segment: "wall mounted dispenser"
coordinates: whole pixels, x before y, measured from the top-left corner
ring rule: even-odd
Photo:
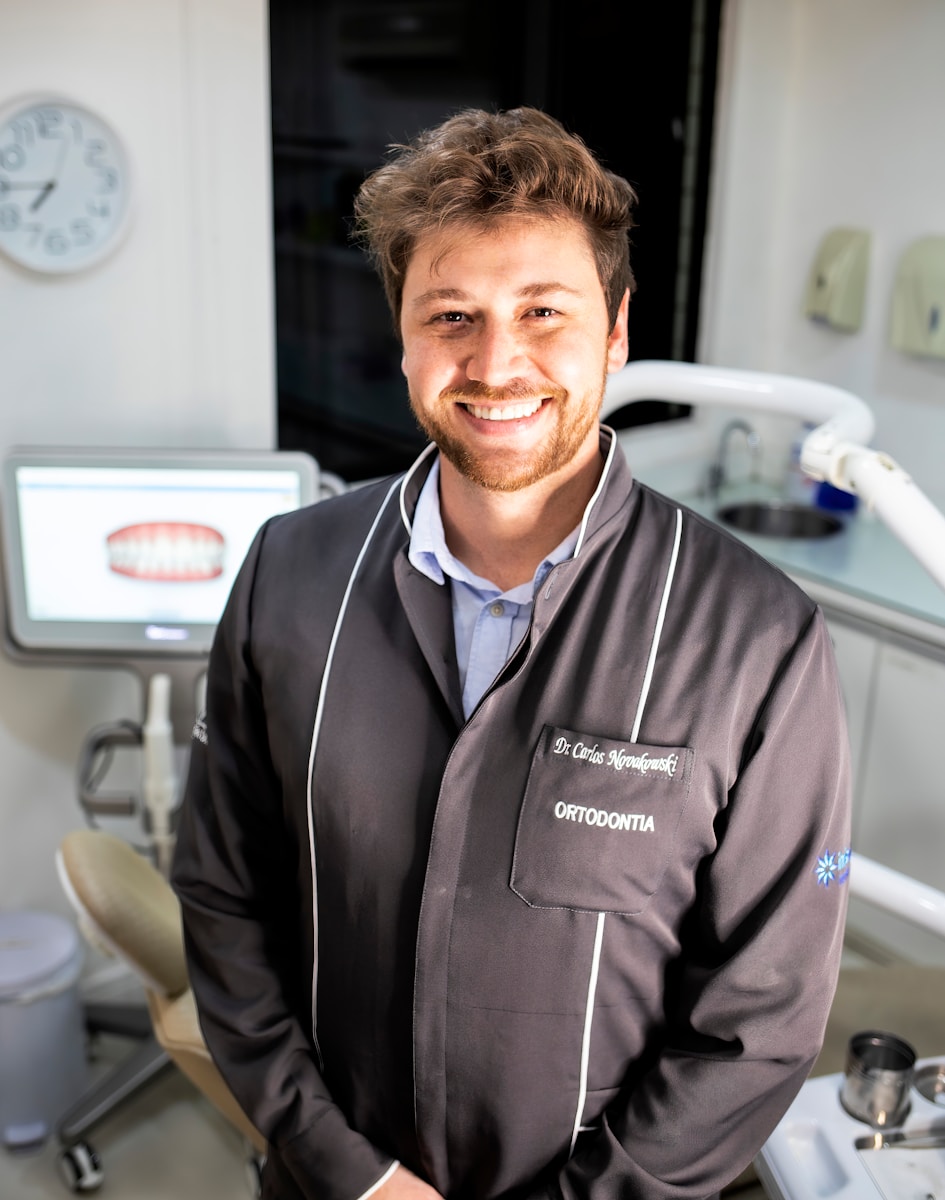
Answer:
[[[865,230],[838,228],[828,232],[820,243],[809,274],[805,298],[804,313],[813,320],[844,332],[856,332],[862,324],[871,235]]]
[[[902,255],[895,280],[892,307],[891,342],[894,348],[908,354],[945,358],[945,236],[929,236],[913,242]]]

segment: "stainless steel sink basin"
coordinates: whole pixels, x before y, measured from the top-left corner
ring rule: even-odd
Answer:
[[[831,514],[809,506],[786,503],[764,502],[745,502],[728,505],[718,510],[717,516],[723,523],[743,532],[774,538],[822,538],[839,532],[843,527],[843,523]]]

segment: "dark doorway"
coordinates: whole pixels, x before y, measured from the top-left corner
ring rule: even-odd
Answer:
[[[349,243],[349,222],[354,192],[391,143],[404,140],[462,107],[505,108],[527,103],[544,109],[582,136],[609,167],[632,181],[640,198],[631,254],[639,288],[631,306],[630,357],[693,360],[696,344],[721,0],[665,0],[660,5],[629,2],[618,7],[598,0],[527,0],[517,5],[456,0],[270,0],[279,447],[309,450],[324,467],[352,480],[386,474],[408,465],[423,443],[408,410],[398,348],[381,288],[362,253]],[[679,418],[688,410],[655,397],[622,410],[614,422],[622,426]]]

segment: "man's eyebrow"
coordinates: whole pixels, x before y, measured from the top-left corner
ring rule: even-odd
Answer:
[[[558,293],[580,296],[584,294],[581,290],[559,281],[539,281],[522,286],[515,295],[522,299],[534,299]],[[471,299],[470,295],[461,289],[453,287],[431,288],[413,299],[410,307],[419,307],[432,302],[453,301],[467,301]]]
[[[519,290],[518,295],[523,298],[539,298],[550,294],[561,293],[577,296],[581,296],[585,293],[580,289],[572,287],[562,282],[556,281],[542,281],[527,285]]]
[[[465,300],[469,298],[468,294],[457,288],[444,287],[430,289],[411,300],[411,307],[418,307],[434,301]]]

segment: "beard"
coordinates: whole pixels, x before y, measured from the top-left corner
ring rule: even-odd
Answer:
[[[588,394],[577,400],[570,398],[566,389],[556,386],[539,390],[524,381],[513,380],[500,389],[473,382],[461,388],[444,389],[439,396],[439,406],[434,412],[422,411],[411,393],[410,404],[414,417],[424,434],[435,443],[442,454],[465,479],[488,491],[513,492],[525,489],[559,471],[571,462],[597,424],[607,376],[605,366],[599,390],[595,395]],[[463,437],[462,430],[450,425],[445,415],[457,404],[515,403],[534,399],[539,393],[555,406],[557,416],[550,434],[523,460],[522,453],[497,447],[493,449],[473,448]]]

